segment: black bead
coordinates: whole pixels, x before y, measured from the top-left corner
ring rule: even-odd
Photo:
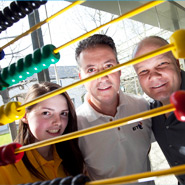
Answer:
[[[51,181],[49,180],[47,181],[40,182],[42,183],[39,185],[49,185]]]
[[[27,1],[27,2],[32,9],[38,9],[40,6],[40,2],[38,1]]]
[[[61,183],[62,178],[58,177],[60,178],[56,178],[49,182],[51,183],[48,185],[59,185],[60,181]]]
[[[2,11],[0,11],[0,25],[4,26],[9,27],[13,25],[13,22],[7,19],[4,15]]]
[[[14,14],[15,15],[20,18],[24,18],[26,15],[26,13],[22,12],[22,11],[18,5],[17,5],[15,1],[14,1],[10,4],[10,8],[11,10]]]
[[[7,29],[7,26],[5,26],[0,24],[0,31],[3,31]]]
[[[46,4],[47,2],[47,0],[41,0],[39,1],[40,5]]]
[[[73,177],[71,176],[69,176],[64,178],[60,181],[59,185],[71,185],[71,184]]]
[[[19,17],[14,14],[13,13],[9,8],[10,7],[7,7],[3,9],[4,16],[9,20],[13,22],[14,23],[18,21],[19,19]]]
[[[90,181],[90,178],[87,176],[83,174],[80,174],[76,176],[72,179],[72,184],[70,185],[85,185],[87,181],[88,183]]]
[[[22,12],[26,14],[30,14],[33,10],[33,8],[29,5],[28,1],[16,1],[16,3],[20,8]]]

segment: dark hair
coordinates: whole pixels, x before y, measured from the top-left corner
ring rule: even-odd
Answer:
[[[85,50],[86,49],[92,48],[96,46],[97,45],[106,45],[110,47],[114,51],[116,58],[116,59],[118,63],[117,55],[117,51],[115,45],[115,44],[112,38],[106,35],[102,34],[95,34],[91,36],[79,42],[79,43],[75,51],[75,56],[78,66],[80,66],[80,63],[78,59],[81,52]]]
[[[84,161],[80,150],[78,144],[78,139],[75,139],[71,140],[55,144],[56,145],[56,149],[59,155],[62,159],[62,163],[64,167],[66,174],[75,175],[80,174],[78,173],[83,173]],[[26,95],[25,99],[25,103],[30,101],[42,95],[62,87],[57,84],[49,82],[42,82],[44,83],[35,84],[30,88]],[[68,124],[63,134],[71,133],[72,132],[77,131],[77,119],[75,109],[73,104],[70,98],[66,92],[60,94],[66,98],[69,110]],[[33,143],[35,139],[31,132],[29,128],[29,124],[25,124],[21,119],[19,122],[19,126],[18,135],[16,139],[16,141],[23,145],[27,145]],[[23,161],[28,170],[35,176],[44,180],[47,177],[45,177],[36,170],[29,160],[26,154],[26,152],[23,158]],[[32,108],[37,104],[35,104],[26,108],[27,113],[28,112],[32,110]]]

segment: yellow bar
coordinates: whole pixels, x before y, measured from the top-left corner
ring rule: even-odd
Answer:
[[[86,183],[85,185],[98,185],[107,184],[105,185],[112,184],[123,184],[127,183],[140,182],[141,178],[143,180],[146,178],[151,178],[168,175],[174,174],[175,175],[180,175],[185,174],[185,165],[179,165],[179,166],[168,168],[170,169],[156,171],[150,172],[145,172],[131,175],[120,177],[111,178],[103,180],[91,181]]]
[[[81,85],[89,81],[94,80],[98,78],[102,77],[111,73],[121,70],[123,67],[136,64],[137,63],[141,62],[144,60],[148,59],[157,55],[159,55],[167,52],[175,48],[176,47],[172,44],[171,44],[164,46],[154,51],[150,52],[146,54],[131,60],[125,63],[119,64],[111,68],[100,72],[96,74],[81,80],[67,86],[53,91],[43,95],[31,101],[21,105],[16,109],[19,110],[20,110],[27,107],[42,101],[46,99],[62,93],[77,86]]]
[[[81,130],[71,133],[60,136],[42,141],[28,145],[21,147],[18,149],[17,149],[15,153],[17,153],[41,147],[65,141],[84,136],[95,133],[110,129],[121,126],[144,120],[152,117],[171,112],[175,110],[175,107],[171,104],[167,105],[165,105],[165,106],[150,110],[140,113],[127,117],[117,120],[106,123],[96,126],[91,127],[86,129]]]
[[[90,36],[94,33],[100,30],[104,27],[117,22],[127,18],[133,17],[134,16],[151,8],[164,2],[166,1],[153,1],[148,3],[147,3],[133,10],[132,10],[129,12],[115,19],[110,21],[110,22],[104,24],[86,33],[72,40],[65,44],[60,46],[60,47],[54,49],[54,53],[56,54],[57,53],[62,49],[76,42],[86,38]]]
[[[77,5],[81,4],[87,0],[80,1],[82,0],[79,1],[76,1],[71,4],[65,8],[56,13],[43,21],[42,21],[39,23],[35,25],[25,32],[14,39],[5,45],[0,48],[0,52],[1,51],[5,48],[12,44],[18,40],[29,34],[30,34],[34,31],[38,29],[44,24],[55,18],[57,16],[63,13],[73,7]]]

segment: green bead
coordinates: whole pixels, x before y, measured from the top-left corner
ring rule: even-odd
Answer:
[[[6,83],[10,85],[10,86],[14,84],[14,82],[12,82],[12,75],[10,74],[9,67],[7,67],[3,69],[2,73],[2,77]]]
[[[7,79],[9,79],[9,76],[8,67],[6,67],[2,69],[0,76],[0,85],[3,87],[9,87],[9,82],[8,84]]]
[[[16,64],[16,69],[18,77],[20,81],[23,80],[25,80],[28,76],[26,72],[23,60],[23,58],[22,58],[18,60]]]
[[[32,56],[33,57],[33,61],[35,72],[36,73],[40,73],[38,72],[42,71],[43,68],[42,63],[42,56],[40,48],[39,48],[35,50]]]
[[[2,88],[5,88],[0,85],[0,91],[5,90]]]
[[[12,63],[14,64],[11,64],[8,68],[10,78],[9,81],[10,83],[8,84],[12,85],[18,83],[20,80],[18,76],[18,74],[16,70],[16,63]]]
[[[56,47],[54,45],[50,44],[49,44],[47,45],[46,45],[41,48],[42,58],[42,64],[44,67],[44,69],[48,68],[51,64],[54,64],[58,62],[60,58],[60,54],[58,53],[56,54],[53,52]]]
[[[23,61],[25,70],[27,74],[27,76],[32,76],[35,72],[34,67],[32,54],[30,54],[26,56]]]
[[[1,91],[5,90],[6,89],[8,88],[6,87],[1,87]],[[9,86],[10,86],[10,85],[9,84]]]

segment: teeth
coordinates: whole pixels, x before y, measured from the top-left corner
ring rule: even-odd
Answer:
[[[57,130],[48,130],[49,133],[58,133],[59,129]]]
[[[99,89],[105,90],[103,89],[107,89],[111,86],[99,86]]]
[[[152,88],[157,88],[163,86],[163,85],[164,84],[160,85],[154,87]]]
[[[98,88],[102,90],[108,89],[111,85],[111,83],[107,82],[102,82],[98,84]]]
[[[99,88],[103,90],[106,89],[107,89],[107,87],[103,87],[105,88]]]

